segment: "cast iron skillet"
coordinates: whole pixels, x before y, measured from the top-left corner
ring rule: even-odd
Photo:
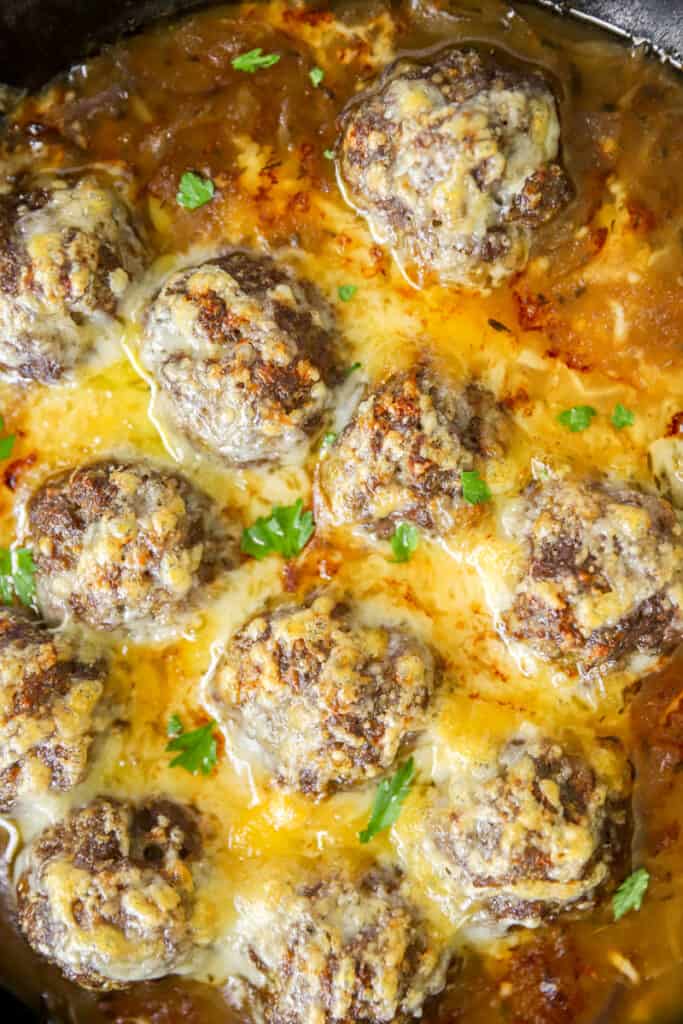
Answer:
[[[157,19],[209,5],[206,0],[0,0],[0,82],[34,90],[60,71],[97,51],[101,45],[138,29]],[[586,18],[636,41],[649,43],[657,54],[683,68],[683,0],[538,0],[539,5],[549,7],[564,17],[575,16]],[[0,1019],[8,1024],[37,1024],[35,1016],[0,988]]]

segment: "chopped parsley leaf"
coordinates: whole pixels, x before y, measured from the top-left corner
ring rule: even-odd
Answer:
[[[200,772],[205,775],[209,774],[217,762],[217,748],[214,732],[217,723],[213,720],[192,731],[176,734],[166,746],[166,752],[178,752],[177,756],[171,761],[170,767],[182,767],[193,774]],[[180,719],[174,715],[169,724],[169,730],[172,724],[180,724]]]
[[[358,286],[348,284],[339,286],[338,290],[338,294],[341,301],[346,302],[350,301],[354,297],[358,290]]]
[[[309,73],[309,77],[314,87],[317,88],[322,82],[324,78],[324,71],[318,67],[314,67]]]
[[[32,553],[28,548],[18,548],[14,549],[0,548],[0,598],[5,605],[12,604],[15,595],[23,605],[30,607],[34,604],[35,592],[35,566]]]
[[[269,517],[260,517],[249,527],[245,528],[242,535],[241,548],[242,552],[260,560],[271,554],[276,553],[290,559],[301,552],[314,532],[315,526],[312,511],[303,512],[303,499],[298,499],[292,506],[275,506]]]
[[[328,448],[333,445],[336,440],[338,435],[334,432],[331,431],[326,433],[323,437],[321,447]]]
[[[572,432],[580,432],[586,430],[591,424],[593,417],[597,415],[597,411],[593,407],[585,405],[578,405],[570,408],[559,414],[557,418],[559,423],[567,428]]]
[[[410,790],[415,774],[414,760],[412,756],[400,766],[392,777],[382,781],[376,794],[369,822],[366,828],[359,833],[359,839],[362,844],[367,844],[380,832],[392,826],[398,818],[404,801]]]
[[[391,539],[391,545],[394,556],[394,561],[398,563],[408,562],[418,545],[419,541],[419,532],[416,526],[410,523],[403,522],[398,524],[394,533]]]
[[[615,922],[632,910],[640,910],[642,901],[650,882],[650,874],[646,869],[641,867],[624,880],[615,893],[612,900],[614,918]]]
[[[179,205],[188,210],[198,209],[207,203],[213,198],[215,191],[214,183],[211,179],[203,177],[191,171],[187,171],[181,176],[179,188],[176,198]]]
[[[0,461],[9,458],[12,453],[14,445],[16,439],[16,435],[13,434],[0,437]],[[4,432],[5,426],[4,419],[0,414],[0,433]]]
[[[329,149],[325,149],[323,153],[325,159],[332,161],[335,159],[335,155],[334,150]]]
[[[614,408],[611,419],[613,426],[618,430],[633,425],[635,418],[635,413],[620,403],[617,403]]]
[[[239,55],[232,60],[232,67],[236,70],[249,73],[254,73],[259,70],[264,68],[268,68],[278,63],[280,59],[280,55],[276,54],[263,54],[263,49],[259,47]]]
[[[344,371],[346,377],[350,376],[350,375],[358,370],[362,367],[362,362],[355,362]]]
[[[181,720],[178,714],[174,713],[169,719],[167,727],[167,734],[169,737],[173,737],[177,736],[183,732],[183,728]]]
[[[491,493],[487,484],[480,476],[477,470],[472,471],[461,471],[461,477],[462,491],[463,497],[469,504],[482,504],[491,500]]]

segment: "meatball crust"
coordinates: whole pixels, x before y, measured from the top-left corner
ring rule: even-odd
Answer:
[[[93,337],[83,326],[113,315],[131,279],[141,272],[145,263],[142,245],[128,209],[111,185],[90,174],[81,176],[44,175],[33,179],[20,178],[13,191],[0,195],[0,373],[14,380],[53,382],[87,356]]]
[[[404,894],[399,873],[375,869],[356,879],[344,871],[299,887],[282,885],[272,892],[263,913],[255,915],[258,925],[247,939],[250,957],[263,976],[261,1009],[268,1024],[351,1024],[356,1022],[400,1024],[420,1015],[425,1001],[444,987],[449,953]]]
[[[50,634],[43,624],[12,608],[0,608],[0,810],[9,811],[19,799],[40,795],[50,790],[68,790],[83,780],[87,770],[89,753],[95,734],[105,726],[109,717],[102,704],[104,688],[105,667],[102,661],[82,653],[62,634]]]
[[[148,312],[141,354],[144,363],[160,387],[169,416],[190,440],[233,465],[280,460],[306,448],[331,403],[331,390],[341,377],[335,354],[335,326],[332,311],[310,283],[296,279],[290,271],[265,255],[235,250],[215,260],[174,274],[155,298]]]
[[[224,722],[234,720],[240,729],[266,752],[280,785],[317,796],[370,779],[390,768],[399,752],[424,725],[427,706],[435,686],[437,672],[434,656],[427,646],[402,628],[368,625],[364,620],[361,608],[348,603],[332,591],[311,596],[304,605],[288,604],[259,615],[246,624],[230,642],[212,682],[211,699],[217,717]]]
[[[434,534],[444,534],[473,510],[462,498],[461,472],[474,470],[481,459],[500,455],[503,418],[491,392],[471,383],[458,393],[439,381],[429,368],[421,367],[391,375],[362,401],[354,417],[320,463],[316,487],[316,505],[321,516],[327,514],[334,523],[356,524],[381,537],[390,537],[399,521],[409,521]]]
[[[100,797],[40,834],[25,854],[17,889],[19,924],[25,936],[35,951],[55,963],[69,979],[88,989],[118,989],[136,981],[158,978],[172,972],[191,954],[193,943],[192,919],[196,890],[196,869],[202,846],[197,816],[191,808],[161,799],[137,806]]]
[[[502,748],[496,761],[481,775],[454,773],[436,799],[430,815],[428,853],[447,886],[451,886],[456,898],[468,900],[475,914],[511,924],[535,927],[541,920],[568,909],[583,910],[590,908],[613,878],[623,872],[630,835],[631,770],[617,743],[598,741],[590,752],[567,746],[525,729]]]
[[[373,86],[352,100],[342,118],[337,150],[339,174],[348,201],[365,216],[376,239],[389,244],[401,262],[434,272],[443,282],[485,289],[525,267],[533,232],[567,202],[571,191],[566,175],[558,163],[560,128],[554,96],[541,74],[505,68],[474,50],[451,47],[423,61],[403,57],[390,66]]]
[[[524,644],[538,657],[577,666],[584,674],[618,665],[637,653],[652,657],[672,649],[683,638],[683,532],[668,501],[623,485],[597,480],[578,481],[567,479],[533,484],[509,512],[507,527],[513,536],[522,540],[524,559],[510,605],[502,617],[502,634]]]
[[[28,508],[28,522],[37,569],[38,603],[49,622],[72,617],[98,629],[111,629],[136,624],[162,623],[186,604],[199,586],[213,579],[221,565],[220,530],[214,519],[210,499],[179,474],[141,462],[106,460],[62,472],[48,479],[31,499]]]

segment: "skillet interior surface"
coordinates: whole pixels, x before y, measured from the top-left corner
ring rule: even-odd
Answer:
[[[117,5],[90,3],[86,0],[42,2],[31,0],[5,0],[0,10],[0,59],[4,77],[10,84],[34,89],[71,63],[95,52],[102,45],[148,24],[155,19],[167,17],[206,5],[189,0],[147,0],[141,3],[127,0]],[[630,3],[615,3],[610,0],[585,0],[573,6],[587,16],[618,26],[621,31],[652,43],[675,60],[683,50],[683,9],[679,3],[665,0],[634,0]],[[4,1009],[8,1020],[20,1020],[15,1003],[5,1008],[0,1000],[0,1012]],[[608,1009],[604,1021],[611,1020]]]

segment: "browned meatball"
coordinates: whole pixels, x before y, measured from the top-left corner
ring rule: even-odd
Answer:
[[[422,367],[390,376],[364,399],[353,418],[319,466],[316,490],[317,510],[321,518],[329,516],[334,523],[358,524],[384,538],[390,535],[399,521],[411,521],[430,533],[444,534],[472,508],[462,497],[462,473],[474,470],[483,458],[501,454],[502,415],[491,393],[473,383],[455,392],[429,369]]]
[[[421,60],[405,57],[392,64],[374,85],[352,100],[341,120],[341,133],[337,148],[340,177],[348,200],[367,220],[376,239],[391,246],[401,263],[434,272],[445,282],[477,287],[493,286],[525,266],[534,229],[566,203],[571,191],[567,178],[558,163],[560,128],[554,97],[542,75],[503,66],[493,55],[452,47]]]
[[[261,974],[261,988],[253,997],[269,1024],[381,1024],[398,1024],[420,1016],[426,1000],[443,989],[450,952],[405,894],[397,872],[373,870],[355,879],[346,870],[301,886],[274,883],[265,886],[263,903],[241,928],[250,957]]]
[[[579,481],[568,479],[533,484],[507,514],[507,526],[513,536],[522,542],[523,555],[511,603],[502,618],[502,632],[543,658],[575,665],[584,673],[619,664],[637,653],[650,657],[672,649],[683,637],[683,533],[669,502],[624,485],[598,480]]]
[[[335,326],[332,312],[311,284],[298,279],[287,269],[266,255],[235,251],[214,260],[173,274],[153,301],[148,313],[142,347],[142,360],[158,382],[169,416],[190,439],[230,463],[243,464],[281,460],[307,448],[332,401],[332,390],[340,378],[335,349]]]
[[[83,780],[87,769],[89,753],[95,734],[105,726],[110,716],[102,702],[105,670],[104,663],[93,655],[78,650],[74,644],[62,634],[51,634],[42,624],[11,608],[0,608],[0,810],[7,811],[20,799],[34,797],[50,790],[67,790]]]
[[[288,604],[253,618],[232,638],[212,682],[211,697],[217,717],[225,722],[235,721],[267,754],[280,784],[317,795],[370,779],[390,768],[401,748],[410,742],[425,723],[425,712],[436,682],[435,658],[429,648],[403,628],[372,625],[364,619],[362,610],[330,592],[312,596],[304,605]]]
[[[212,579],[222,564],[222,534],[215,521],[210,499],[180,474],[144,463],[107,460],[62,472],[48,479],[29,501],[28,520],[36,564],[38,602],[47,619],[55,622],[72,616],[96,628],[116,628],[132,624],[164,622],[185,605],[198,587]]]
[[[110,184],[90,174],[81,176],[44,175],[33,179],[20,178],[13,190],[0,195],[0,373],[12,379],[54,382],[83,358],[92,346],[95,329],[113,314],[131,279],[143,270],[144,250],[128,209]]]
[[[65,975],[85,988],[118,989],[136,981],[160,977],[175,971],[193,951],[192,919],[202,843],[197,815],[188,807],[160,799],[136,806],[100,797],[40,834],[23,855],[17,890],[19,924],[34,950],[58,965]]]
[[[436,797],[429,821],[432,837],[426,853],[455,898],[475,917],[495,918],[504,924],[537,925],[542,919],[567,909],[584,910],[594,905],[600,892],[624,871],[629,840],[631,771],[620,749],[614,742],[596,743],[590,751],[568,747],[526,729],[504,747],[495,762],[481,771],[455,772]]]

